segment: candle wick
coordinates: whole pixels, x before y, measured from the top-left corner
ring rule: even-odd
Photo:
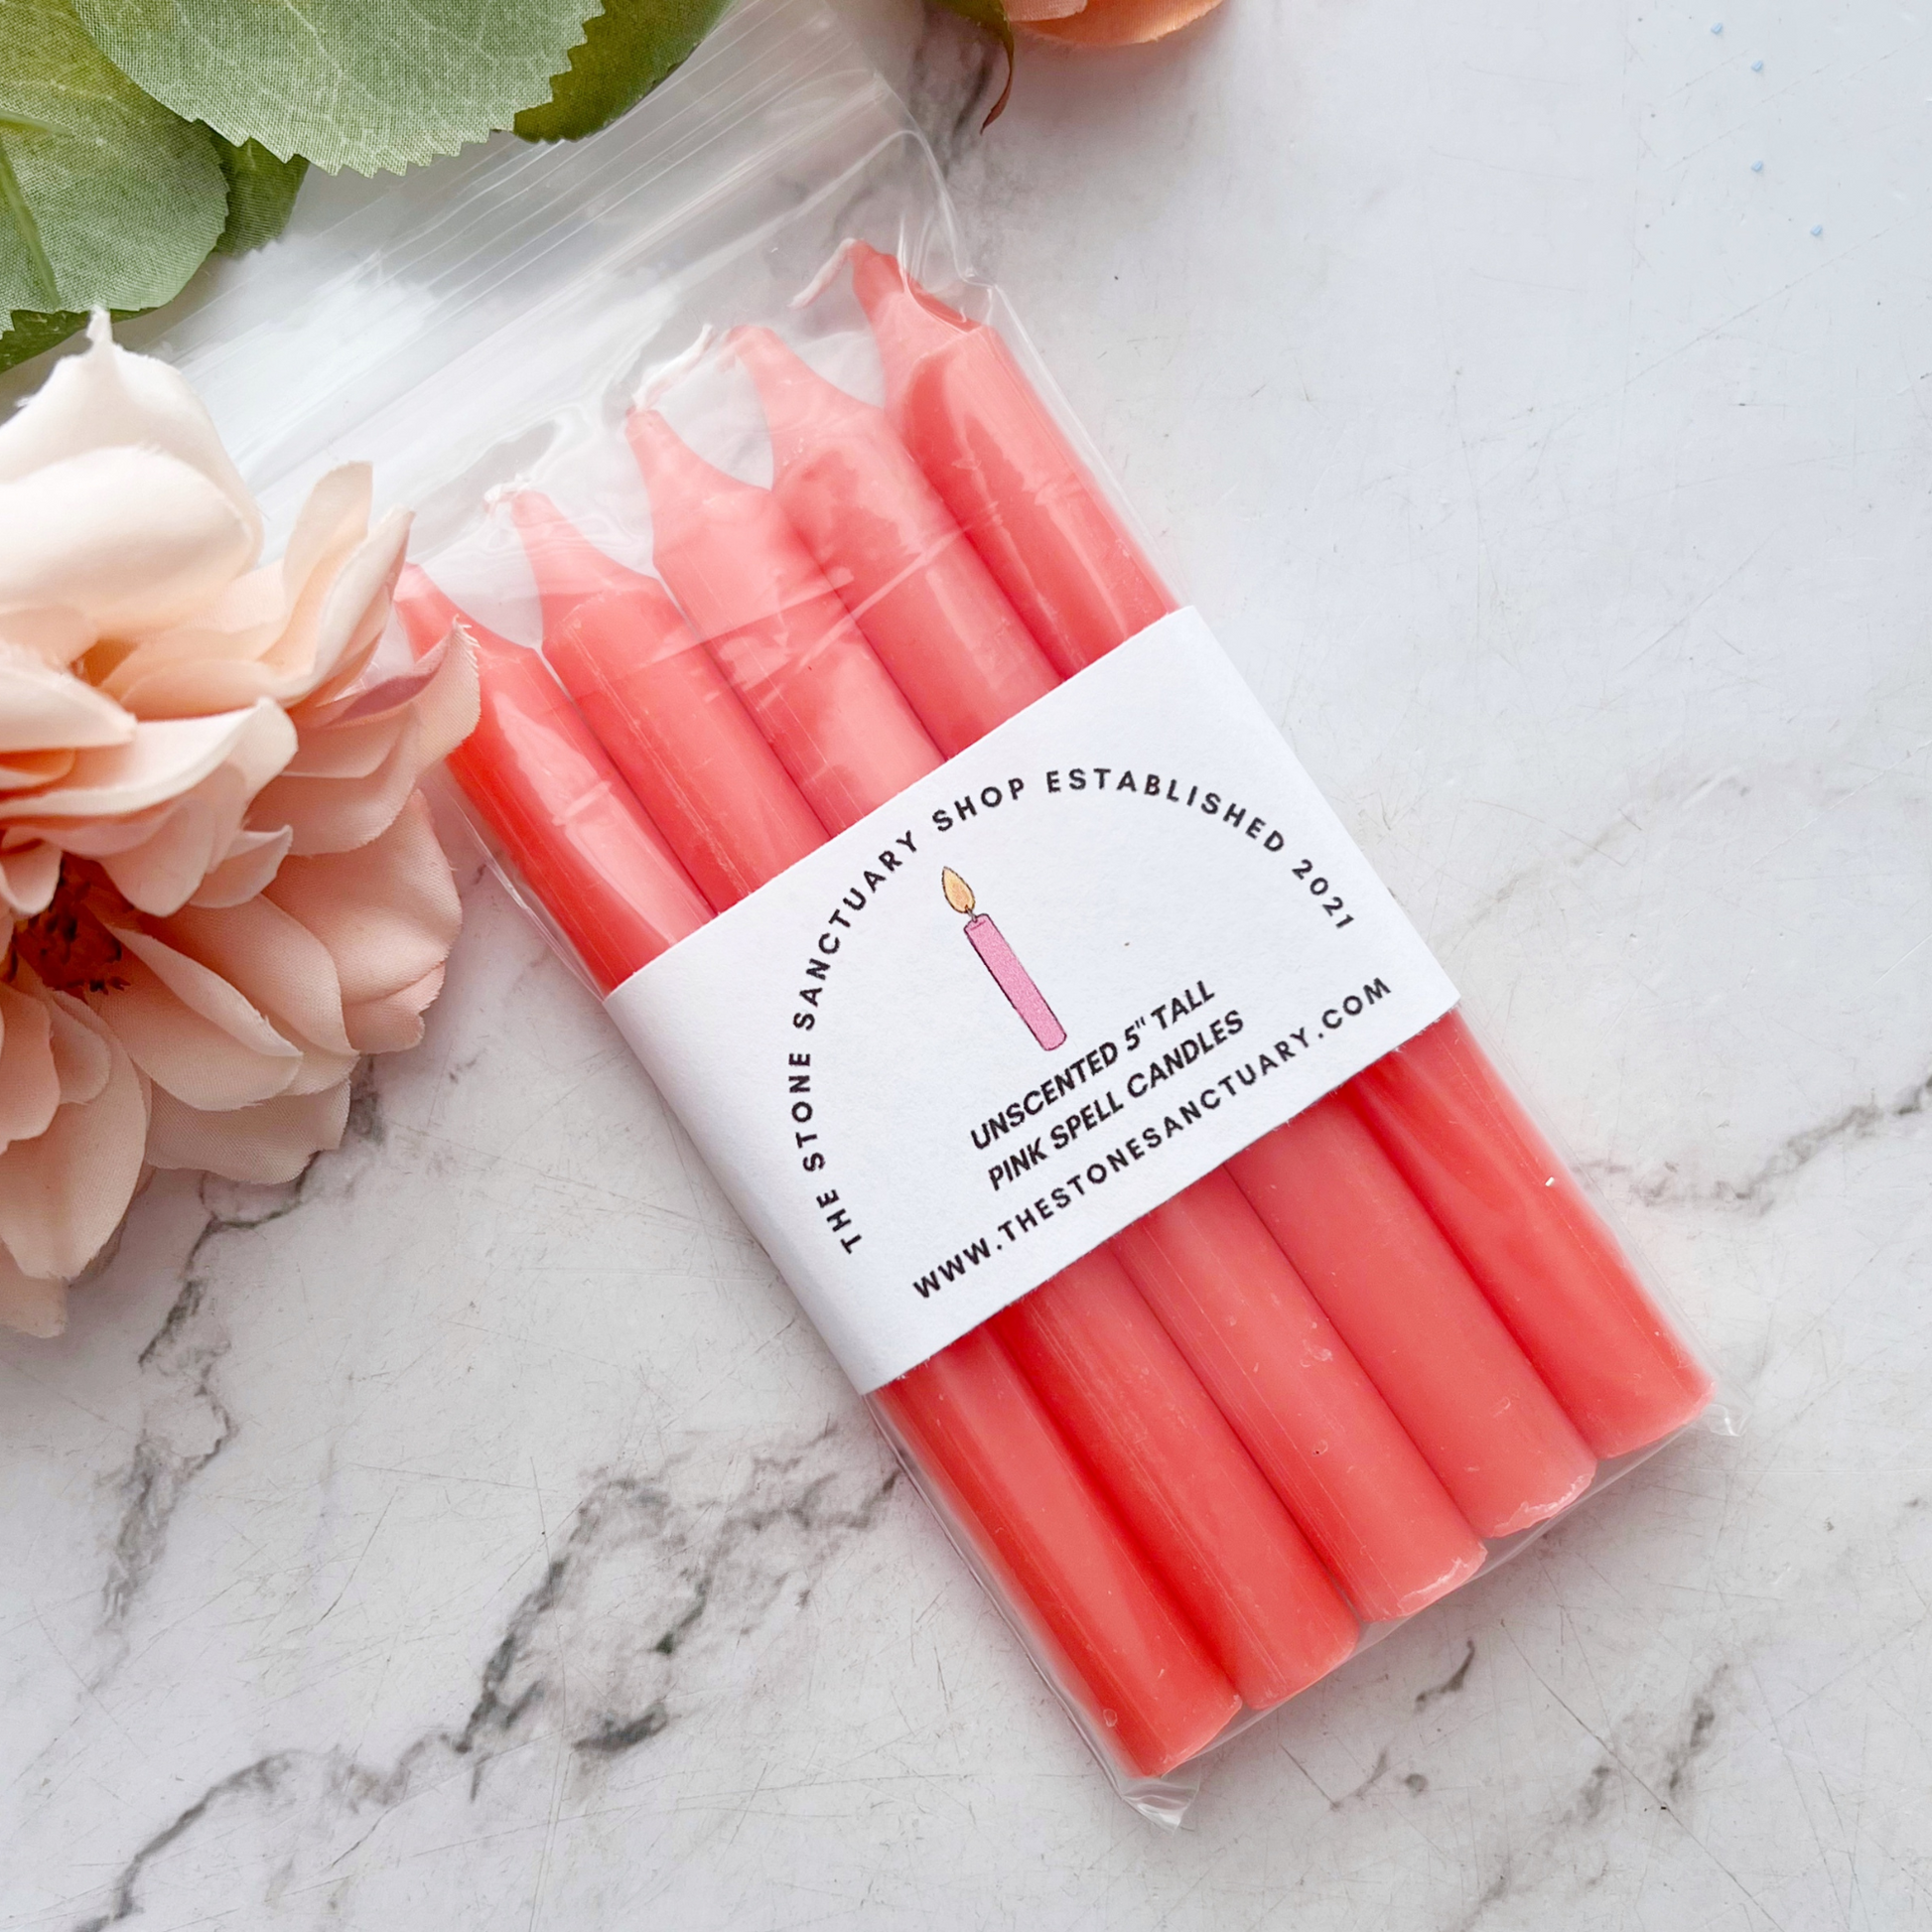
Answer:
[[[650,409],[664,393],[675,386],[701,362],[710,349],[716,334],[714,326],[707,322],[689,346],[646,375],[639,385],[633,397],[634,406],[641,409]]]

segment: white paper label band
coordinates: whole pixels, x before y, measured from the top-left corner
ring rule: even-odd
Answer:
[[[905,1372],[1431,1024],[1456,1002],[1453,989],[1194,612],[1165,618],[637,972],[608,998],[610,1012],[858,1389],[866,1392]]]

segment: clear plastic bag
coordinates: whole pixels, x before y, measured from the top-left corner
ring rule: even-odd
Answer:
[[[640,111],[583,147],[480,157],[427,224],[376,202],[307,244],[301,310],[247,315],[237,294],[190,316],[166,346],[198,384],[271,510],[330,460],[372,459],[384,497],[417,504],[415,561],[398,603],[418,651],[467,621],[482,653],[484,723],[452,763],[474,823],[512,890],[601,996],[1173,610],[1174,598],[998,291],[968,279],[936,166],[903,109],[811,0],[753,0]],[[1177,1822],[1208,1749],[1496,1562],[1718,1404],[1710,1370],[1454,1012],[867,1398],[902,1461],[1128,1801],[1151,1817]],[[1042,1048],[1066,1034],[1000,937],[974,946]]]

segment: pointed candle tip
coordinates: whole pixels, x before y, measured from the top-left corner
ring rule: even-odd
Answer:
[[[393,606],[402,622],[413,656],[423,657],[462,617],[457,608],[420,566],[412,562],[404,564],[393,597]]]
[[[848,422],[865,407],[816,370],[770,329],[749,326],[733,330],[727,344],[748,372],[758,393],[771,439],[774,463],[781,467],[804,456],[816,441],[837,436],[840,423]]]
[[[688,487],[699,479],[705,466],[674,431],[665,417],[657,410],[640,404],[627,414],[624,430],[656,508],[655,493],[660,485]]]
[[[644,580],[594,545],[543,491],[525,487],[504,493],[537,585],[547,634],[561,627],[583,603],[607,593],[636,588]]]
[[[784,382],[810,370],[790,347],[768,328],[755,325],[742,325],[731,330],[723,342],[726,349],[744,365],[763,394],[764,385]]]
[[[854,240],[846,243],[846,259],[850,261],[854,294],[869,314],[876,304],[897,291],[909,292],[909,278],[897,258],[860,241]]]
[[[482,652],[521,649],[482,624],[458,607],[422,568],[412,562],[404,565],[393,598],[393,608],[400,619],[413,656],[421,659],[447,636],[452,627],[460,623]]]
[[[976,907],[976,899],[972,890],[965,880],[955,871],[946,866],[942,870],[942,891],[949,905],[957,912],[970,915]]]
[[[945,348],[954,337],[983,327],[943,304],[913,279],[897,257],[857,243],[851,252],[853,290],[876,341],[884,370],[890,408],[898,408],[914,369],[925,356]]]

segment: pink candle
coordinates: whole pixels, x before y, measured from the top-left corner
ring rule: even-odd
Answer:
[[[1368,1069],[1344,1091],[1440,1225],[1597,1455],[1616,1456],[1654,1442],[1695,1418],[1712,1398],[1713,1382],[1646,1291],[1603,1222],[1479,1047],[1458,1014],[1452,1013]]]
[[[1699,1413],[1712,1385],[1456,1015],[1451,1015],[1356,1078],[1344,1090],[1593,1450],[1609,1456],[1654,1441]],[[1105,654],[1172,607],[1172,599],[995,330],[961,316],[918,286],[892,256],[855,244],[851,272],[885,363],[889,413],[909,449],[1058,668],[1067,674]],[[1420,1317],[1416,1348],[1429,1354]]]
[[[1172,597],[995,330],[962,317],[913,283],[897,260],[859,243],[852,248],[853,284],[882,351],[888,390],[888,411],[909,450],[1060,673],[1070,675],[1176,607]]]
[[[653,563],[821,823],[836,832],[942,762],[938,753],[768,490],[739,482],[697,457],[655,411],[632,411],[625,427],[653,507]]]
[[[589,543],[544,496],[526,490],[510,503],[541,595],[545,634],[542,654],[714,908],[724,909],[823,842],[823,828],[661,583],[617,564]]]
[[[1100,1498],[989,1325],[983,1324],[873,1398],[912,1452],[916,1465],[1002,1587],[1006,1601],[1051,1656],[1056,1654],[1104,1743],[1111,1740],[1140,1776],[1162,1775],[1208,1745],[1240,1708],[1236,1693],[1149,1572],[1145,1558]]]
[[[1233,1158],[1230,1173],[1474,1528],[1485,1537],[1506,1537],[1554,1514],[1584,1492],[1594,1475],[1595,1457],[1345,1098],[1331,1094]]]
[[[1302,1690],[1352,1654],[1358,1628],[1310,1546],[1113,1255],[1102,1247],[993,1317],[990,1325],[1167,1579],[1246,1704],[1264,1711]]]
[[[1265,1361],[1229,1364],[1224,1351],[1197,1358],[1217,1324],[1238,1318],[1230,1307],[1252,1275],[1265,1302],[1269,1283],[1253,1271],[1271,1239],[1240,1191],[1222,1176],[1218,1186],[1193,1190],[1185,1213],[1190,1233],[1218,1230],[1223,1252],[1251,1265],[1231,1269],[1210,1264],[1200,1243],[1181,1244],[1179,1268],[1136,1279],[1203,1382],[1218,1395],[1231,1374],[1244,1378],[1241,1401],[1251,1422],[1276,1392],[1293,1394],[1299,1404],[1272,1437],[1291,1451],[1296,1441],[1330,1467],[1375,1464],[1385,1443],[1401,1446],[1389,1468],[1392,1507],[1377,1508],[1360,1526],[1347,1587],[1367,1591],[1357,1601],[1415,1606],[1467,1574],[1482,1554],[1475,1538],[1329,1327],[1309,1391]],[[956,528],[923,483],[908,480],[903,448],[884,434],[877,414],[849,401],[791,358],[754,347],[751,360],[772,422],[774,461],[788,515],[809,532],[828,581],[875,590],[852,607],[872,618],[958,557]],[[983,731],[1024,703],[1011,655],[989,646],[989,632],[950,592],[906,606],[920,612],[918,633],[901,638],[908,667],[899,684],[933,737],[969,718]],[[1244,1331],[1244,1343],[1286,1349],[1292,1362],[1307,1345],[1307,1330],[1277,1317],[1278,1296]],[[839,736],[820,752],[854,771],[864,759],[866,720],[821,712],[819,728]],[[1013,973],[1015,1005],[1040,997],[995,930],[970,934],[997,980]],[[1087,601],[1087,629],[1101,635],[1127,608],[1109,594]],[[1362,1412],[1375,1416],[1363,1445],[1334,1440],[1333,1424]],[[1323,1506],[1323,1485],[1303,1481],[1287,1499],[1292,1510]],[[1214,1311],[1204,1323],[1172,1318],[1178,1294]],[[1330,1519],[1319,1529],[1302,1519],[1326,1552],[1348,1543]],[[1068,493],[1056,483],[1035,511],[1051,520]],[[972,897],[948,891],[949,901],[966,912]],[[1197,1267],[1208,1272],[1200,1283],[1183,1279]],[[1045,1039],[1065,1036],[1054,1018]],[[1308,1291],[1297,1281],[1292,1292],[1305,1305]],[[895,360],[883,343],[890,382]],[[1291,1465],[1278,1457],[1269,1475]],[[994,610],[1011,613],[993,593]]]
[[[709,919],[710,909],[536,651],[506,641],[463,615],[418,567],[404,569],[394,603],[418,656],[429,650],[460,621],[476,642],[482,697],[481,719],[473,735],[447,759],[451,771],[491,826],[574,949],[601,992],[607,993]]]
[[[1472,1576],[1484,1559],[1483,1546],[1226,1172],[1217,1170],[1115,1237],[1110,1246],[1364,1618],[1380,1620],[1411,1614]]]
[[[1039,989],[990,915],[975,912],[976,901],[969,884],[950,867],[942,869],[942,891],[953,910],[970,915],[964,928],[966,937],[1000,989],[1044,1050],[1053,1051],[1065,1043],[1067,1035]]]
[[[771,438],[774,494],[941,752],[950,758],[1051,689],[1059,679],[1025,624],[880,409],[861,402],[821,377],[766,329],[740,329],[730,339],[757,383]]]

